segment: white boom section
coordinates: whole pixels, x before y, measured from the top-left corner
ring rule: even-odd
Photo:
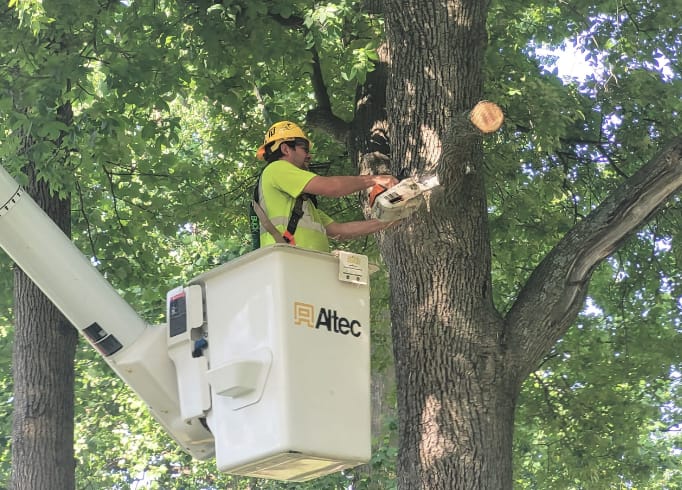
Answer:
[[[105,336],[92,344],[106,355],[110,355],[125,346],[134,343],[148,326],[115,291],[88,259],[81,253],[58,227],[3,168],[0,174],[0,243],[6,252],[36,284],[41,290],[62,312],[77,329],[84,330],[97,322],[112,338],[106,346]]]
[[[147,325],[61,230],[5,170],[0,165],[0,245],[5,251],[68,319],[102,355],[115,372],[147,403],[152,413],[184,449],[199,459],[209,458],[214,452],[213,436],[201,425],[200,420],[182,421],[174,366],[168,355],[166,345],[167,327]]]

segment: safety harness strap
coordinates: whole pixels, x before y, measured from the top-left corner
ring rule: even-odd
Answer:
[[[280,234],[259,203],[259,189],[263,170],[261,172],[253,191],[253,198],[250,207],[250,226],[252,238],[252,246],[254,250],[260,247],[260,224],[271,234],[277,243],[287,243],[291,245],[296,245],[294,235],[300,220],[304,215],[303,204],[305,200],[310,200],[313,205],[317,208],[317,200],[315,195],[304,193],[299,195],[296,199],[285,232]]]
[[[257,201],[253,200],[251,203],[251,208],[264,227],[273,237],[277,243],[290,243],[278,231],[263,209]],[[260,226],[258,226],[258,245],[260,245]]]

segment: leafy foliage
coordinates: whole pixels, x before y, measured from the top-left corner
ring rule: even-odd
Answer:
[[[492,7],[490,60],[488,64],[490,97],[508,106],[507,136],[497,140],[488,153],[491,215],[498,305],[505,309],[514,299],[514,293],[552,244],[675,134],[674,118],[679,111],[677,53],[680,39],[670,25],[677,22],[675,13],[665,20],[643,3],[621,11],[581,3],[541,11],[535,6],[507,4]],[[591,282],[591,296],[579,321],[526,383],[517,414],[515,467],[517,488],[679,488],[679,346],[680,280],[679,271],[679,199],[673,199],[664,212],[596,272]],[[585,78],[560,81],[548,69],[556,60],[535,57],[532,50],[542,44],[555,47],[576,44],[594,71]],[[660,69],[659,60],[670,61],[668,73]],[[498,16],[512,12],[514,16],[498,22]],[[652,19],[661,23],[653,29]]]
[[[0,162],[21,180],[20,170],[29,158],[40,163],[37,174],[59,193],[72,196],[74,241],[149,322],[162,322],[162,299],[168,289],[249,249],[245,210],[258,170],[253,154],[267,124],[279,119],[304,120],[305,113],[318,104],[310,77],[317,55],[334,113],[346,121],[352,119],[355,88],[373,68],[382,28],[382,18],[365,13],[362,1],[344,0],[323,3],[271,0],[85,2],[12,0],[0,17],[0,125],[3,135]],[[678,2],[654,6],[640,0],[627,6],[583,1],[558,4],[493,1],[488,19],[487,96],[504,106],[507,121],[502,131],[486,141],[486,169],[494,260],[495,303],[505,311],[531,271],[556,242],[676,132],[680,103]],[[589,304],[574,327],[526,383],[517,415],[515,464],[517,488],[680,488],[680,312],[682,308],[680,199],[676,200],[594,275]],[[148,416],[143,406],[86,345],[79,351],[77,456],[79,488],[347,488],[393,488],[396,423],[388,413],[369,468],[328,477],[308,485],[287,485],[216,475],[212,463],[189,461]],[[380,371],[391,368],[386,277],[373,277],[374,367]],[[537,47],[575,45],[595,71],[584,79],[560,80],[550,58],[537,55]],[[8,440],[11,406],[10,328],[0,328],[0,348],[6,355],[1,383],[0,432]],[[344,148],[313,132],[315,158],[336,173],[352,173]],[[324,202],[338,220],[360,217],[356,201]],[[1,272],[3,325],[11,324],[9,266]],[[66,127],[55,110],[68,100],[75,109],[74,123]],[[371,240],[343,245],[379,258]],[[58,155],[66,155],[72,172],[65,175],[49,164]],[[8,444],[0,455],[0,485],[8,479]],[[22,134],[31,134],[36,142],[23,154]]]

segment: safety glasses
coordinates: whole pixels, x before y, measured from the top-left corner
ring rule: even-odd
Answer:
[[[295,147],[299,148],[299,147],[303,149],[305,153],[310,153],[310,146],[308,141],[304,139],[300,138],[296,138],[294,141]]]

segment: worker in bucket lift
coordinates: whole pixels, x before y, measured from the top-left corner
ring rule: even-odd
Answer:
[[[265,135],[264,141],[257,152],[257,158],[268,163],[258,180],[253,197],[251,217],[251,232],[255,248],[277,243],[287,243],[308,249],[329,252],[329,238],[344,240],[359,237],[385,229],[393,223],[373,219],[340,223],[335,221],[317,207],[316,196],[341,197],[367,189],[377,184],[389,188],[399,181],[391,175],[321,176],[309,171],[311,142],[299,126],[290,121],[281,121],[271,126]]]

